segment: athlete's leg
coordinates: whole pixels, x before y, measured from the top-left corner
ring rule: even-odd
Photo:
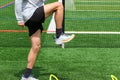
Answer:
[[[31,46],[32,46],[29,53],[28,57],[28,61],[27,68],[28,68],[32,69],[36,60],[36,58],[39,52],[40,46],[40,35],[41,31],[39,30],[37,30],[30,38],[31,42]]]
[[[36,60],[37,56],[39,52],[40,46],[40,35],[41,31],[39,30],[38,29],[35,33],[30,36],[31,43],[31,47],[30,51],[28,55],[28,61],[26,71],[25,69],[24,77],[27,78],[31,75],[31,72]]]
[[[55,17],[56,29],[56,38],[60,38],[59,37],[62,33],[62,29],[63,15],[63,7],[62,3],[58,2],[53,2],[55,3],[51,3],[44,6],[45,17],[47,18],[49,16],[54,12],[55,12],[55,16],[54,19]]]
[[[65,36],[67,35],[62,35],[62,29],[63,15],[63,10],[64,12],[63,8],[64,10],[62,3],[58,2],[53,2],[55,3],[48,4],[44,6],[45,17],[47,18],[47,17],[51,15],[51,13],[55,12],[55,16],[56,30],[56,44],[60,44],[65,43],[71,41],[74,37],[76,35]]]

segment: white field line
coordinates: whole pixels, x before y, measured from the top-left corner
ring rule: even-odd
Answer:
[[[96,12],[120,12],[120,10],[71,10],[74,11],[82,11],[80,12],[86,11],[91,12],[89,11]]]
[[[115,7],[120,7],[120,5],[109,5],[111,4],[107,5],[88,5],[84,4],[82,5],[77,5],[80,6],[86,6],[84,7],[89,6],[98,6],[103,7],[101,6],[110,7],[112,6],[113,7],[117,6]]]
[[[104,31],[65,31],[65,33],[69,33],[80,34],[120,34],[120,32],[116,32]]]
[[[72,34],[120,34],[120,32],[116,32],[108,31],[65,31],[65,33]],[[47,31],[49,35],[50,34],[55,34],[55,31],[49,31],[51,32]]]
[[[120,1],[113,1],[115,0],[111,1],[101,1],[103,0],[99,1],[77,1],[75,0],[75,2],[120,2]]]

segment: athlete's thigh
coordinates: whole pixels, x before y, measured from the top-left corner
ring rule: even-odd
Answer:
[[[52,14],[50,13],[53,13],[58,7],[59,6],[63,4],[59,2],[54,2],[49,4],[44,5],[45,18],[46,18]]]
[[[39,30],[38,30],[31,36],[30,37],[30,38],[32,46],[40,45],[41,41],[40,40],[41,31]]]

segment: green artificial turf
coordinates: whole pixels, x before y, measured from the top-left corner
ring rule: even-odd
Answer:
[[[120,52],[120,35],[118,34],[76,34],[76,37],[70,42],[65,44],[65,49],[62,49],[60,45],[55,45],[54,40],[54,38],[55,34],[52,34],[42,33],[41,40],[41,49],[38,56],[35,66],[33,69],[33,73],[35,77],[41,80],[49,80],[50,73],[56,75],[59,79],[60,80],[111,80],[111,75],[115,75],[118,79],[119,80],[120,78]],[[119,32],[120,30],[119,23],[120,17],[119,4],[120,4],[119,0],[91,0],[93,1],[85,0],[74,0],[76,10],[65,11],[65,30],[68,31],[115,31]],[[22,74],[23,74],[25,67],[26,69],[27,57],[28,53],[31,46],[30,43],[29,37],[27,32],[20,33],[18,32],[0,32],[0,80],[20,80]],[[17,25],[17,23],[14,12],[14,4],[11,5],[5,8],[0,9],[0,30],[27,30],[27,28],[22,28]],[[44,25],[44,29],[46,30],[48,26],[51,19],[51,17],[49,17],[43,25]],[[3,0],[5,1],[0,1],[0,6],[1,6],[10,2],[12,1],[10,0]],[[49,1],[53,3],[53,0]],[[118,10],[119,11],[114,11],[114,10]]]

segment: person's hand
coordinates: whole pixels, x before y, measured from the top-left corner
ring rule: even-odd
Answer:
[[[20,27],[24,27],[25,25],[25,23],[23,22],[18,22],[18,24]]]

